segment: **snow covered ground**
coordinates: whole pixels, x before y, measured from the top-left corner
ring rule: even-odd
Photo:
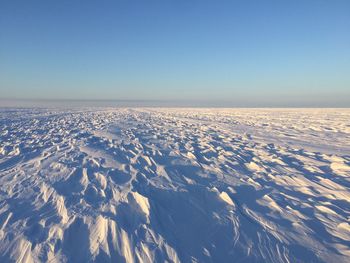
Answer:
[[[264,262],[350,262],[350,110],[344,109],[173,109],[153,108],[115,109],[111,108],[29,109],[2,108],[0,112],[0,262]]]

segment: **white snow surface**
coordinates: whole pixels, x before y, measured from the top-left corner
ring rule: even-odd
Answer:
[[[82,108],[67,109],[3,108],[0,112],[0,262],[338,262],[350,262],[350,109],[248,109]]]

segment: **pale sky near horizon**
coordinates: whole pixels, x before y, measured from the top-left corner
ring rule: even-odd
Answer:
[[[344,0],[325,1],[321,0],[254,1],[160,0],[130,0],[76,1],[72,0],[52,1],[37,0],[31,1],[3,0],[0,4],[0,99],[52,99],[194,101],[206,103],[245,106],[321,106],[350,107],[350,1]]]

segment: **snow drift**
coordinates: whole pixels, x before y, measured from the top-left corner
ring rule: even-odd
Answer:
[[[281,262],[348,262],[350,257],[350,110],[288,109],[271,110],[267,109],[144,109],[82,108],[69,110],[51,109],[1,109],[0,114],[0,262]]]

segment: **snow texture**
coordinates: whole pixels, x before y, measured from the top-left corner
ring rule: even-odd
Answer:
[[[31,109],[4,108],[0,110],[0,262],[276,262],[350,262],[350,109],[214,109],[118,108]]]

